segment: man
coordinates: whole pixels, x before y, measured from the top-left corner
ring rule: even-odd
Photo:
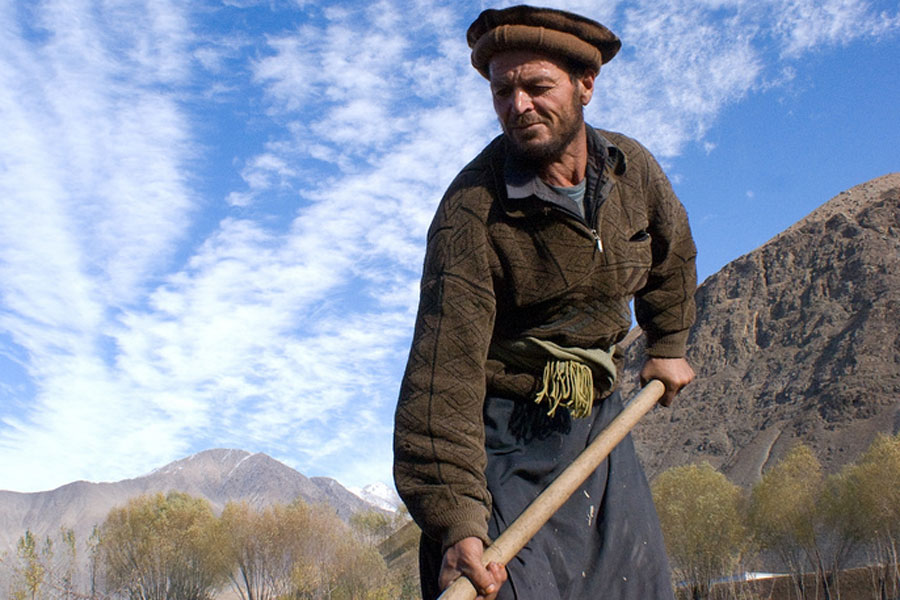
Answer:
[[[647,338],[648,356],[640,378],[665,383],[664,406],[695,376],[683,357],[687,335],[694,318],[695,250],[684,210],[653,157],[633,139],[584,125],[583,108],[591,99],[598,70],[617,53],[621,43],[613,33],[595,21],[564,11],[519,6],[483,12],[467,31],[473,65],[488,81],[503,133],[457,175],[442,200],[429,232],[416,328],[396,414],[395,478],[400,493],[423,532],[420,551],[423,598],[434,598],[461,574],[472,580],[481,597],[553,600],[599,597],[634,600],[672,599],[668,566],[649,489],[630,440],[626,439],[509,565],[482,565],[482,550],[561,472],[621,409],[620,396],[613,391],[621,361],[614,351],[631,326],[630,299]]]

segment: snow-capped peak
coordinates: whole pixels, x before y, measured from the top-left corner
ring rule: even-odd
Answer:
[[[349,488],[351,492],[360,498],[384,510],[394,512],[401,506],[402,502],[394,489],[381,482],[377,482],[372,484],[367,485],[361,489],[357,488]]]

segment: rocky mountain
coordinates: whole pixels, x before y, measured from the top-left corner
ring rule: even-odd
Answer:
[[[215,509],[220,509],[229,501],[246,501],[255,506],[263,506],[274,503],[288,503],[299,497],[309,503],[324,503],[333,507],[339,516],[346,520],[355,512],[382,509],[352,493],[332,479],[322,477],[308,478],[295,470],[262,453],[253,454],[240,450],[215,449],[202,452],[169,464],[142,477],[111,483],[74,482],[51,491],[32,493],[0,491],[0,553],[15,546],[16,541],[28,528],[41,539],[46,535],[55,536],[60,527],[74,528],[78,540],[85,541],[95,525],[102,522],[111,508],[123,505],[132,497],[147,493],[179,491],[208,499]]]
[[[764,468],[780,458],[798,441],[811,447],[827,469],[832,471],[857,458],[879,432],[896,433],[900,428],[900,174],[894,172],[843,192],[761,247],[732,262],[706,280],[696,292],[698,319],[689,339],[689,359],[699,377],[679,397],[673,409],[656,408],[638,427],[634,435],[649,477],[669,467],[704,460],[721,469],[733,482],[746,485],[756,480]],[[642,351],[642,336],[634,334],[627,348],[629,370],[623,390],[627,397],[633,394]]]

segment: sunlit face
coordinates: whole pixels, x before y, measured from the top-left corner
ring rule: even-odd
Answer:
[[[557,161],[584,126],[583,107],[592,95],[594,74],[589,73],[573,82],[561,63],[547,56],[529,51],[509,51],[496,54],[489,63],[490,83],[495,111],[504,131],[517,153],[542,165]]]

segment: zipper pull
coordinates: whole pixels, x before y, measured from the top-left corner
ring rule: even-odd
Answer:
[[[601,237],[599,233],[596,229],[592,229],[591,232],[596,242],[598,250],[602,253],[603,251],[603,246]]]

